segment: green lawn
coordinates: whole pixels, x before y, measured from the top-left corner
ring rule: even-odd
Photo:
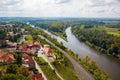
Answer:
[[[120,35],[120,33],[116,32],[106,32],[109,34],[119,37]]]
[[[109,34],[119,37],[120,35],[120,33],[119,28],[106,28],[104,29],[108,32],[106,33]]]
[[[82,25],[81,24],[80,29],[82,29],[86,26],[84,25]]]
[[[44,65],[40,65],[41,68],[43,72],[46,76],[48,80],[60,80],[57,76],[55,72],[52,70],[48,64]]]
[[[25,38],[25,42],[32,42],[33,40],[33,39],[32,35],[27,35]]]
[[[35,59],[40,66],[43,72],[46,76],[48,80],[60,80],[54,71],[55,70],[52,70],[48,64],[49,63],[46,63],[42,57],[35,57]]]
[[[58,72],[58,74],[59,72],[61,76],[66,80],[79,80],[75,73],[71,64],[68,60],[66,65],[58,63],[58,62],[53,63],[53,64],[55,68]]]
[[[110,28],[103,26],[97,26],[99,27],[94,27],[91,29],[95,30],[93,29],[104,30],[108,33],[106,34],[110,34],[118,37],[120,36],[120,33],[119,28]]]

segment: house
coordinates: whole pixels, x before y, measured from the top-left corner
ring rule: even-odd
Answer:
[[[32,80],[44,80],[44,77],[43,79],[42,74],[35,74],[33,75],[32,76]]]
[[[45,45],[44,46],[43,51],[47,56],[50,62],[51,62],[55,61],[56,57],[53,53],[53,51],[51,50],[49,45],[47,44]]]
[[[39,50],[40,46],[40,42],[38,41],[33,41],[35,42],[23,43],[19,48],[20,51],[21,49],[21,52],[32,53],[33,55]]]
[[[17,43],[13,43],[9,42],[8,44],[7,42],[7,46],[10,48],[16,48],[17,47]]]
[[[0,58],[7,53],[4,52],[0,52]]]
[[[43,50],[46,55],[48,56],[52,56],[53,54],[52,49],[51,51],[50,46],[46,44],[46,46],[45,44]]]
[[[22,61],[22,65],[29,68],[35,68],[35,63],[31,56],[27,55],[29,54],[24,53],[22,55],[21,53]]]
[[[19,50],[22,50],[20,51],[25,52],[27,49],[27,43],[22,44],[19,48]]]
[[[39,49],[40,45],[40,42],[38,41],[34,41],[33,44],[34,47],[38,47]]]
[[[0,63],[13,63],[15,59],[13,55],[13,54],[2,52],[0,52]]]
[[[27,47],[30,48],[34,47],[33,46],[33,42],[29,42],[28,44],[27,42]]]

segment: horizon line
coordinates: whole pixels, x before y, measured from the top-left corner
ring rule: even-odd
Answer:
[[[76,19],[84,18],[88,18],[91,19],[89,18],[98,19],[120,19],[120,17],[36,17],[24,16],[0,16],[0,18],[78,18]]]

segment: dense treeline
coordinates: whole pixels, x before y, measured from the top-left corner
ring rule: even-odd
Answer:
[[[0,40],[5,39],[7,31],[5,31],[7,30],[2,27],[0,27]]]
[[[51,21],[53,22],[36,22],[36,24],[35,25],[40,27],[44,29],[46,29],[50,31],[57,32],[63,32],[66,28],[68,25],[66,22],[60,22],[54,21],[56,22]]]
[[[59,36],[65,40],[66,40],[66,38],[65,29],[69,26],[70,26],[68,22],[64,21],[58,21],[60,22],[56,21],[46,21],[44,22],[36,22],[34,25],[47,30],[56,35]]]
[[[96,29],[88,28],[82,28],[82,29],[79,27],[72,27],[72,31],[78,39],[85,42],[90,46],[104,53],[110,54],[115,56],[120,57],[120,37],[118,37],[108,34],[107,33],[105,30]]]
[[[11,64],[7,65],[3,65],[7,68],[4,68],[7,70],[2,70],[0,76],[0,80],[31,80],[31,77],[29,76],[29,72],[27,68],[23,66],[19,66],[16,64]]]
[[[120,28],[120,23],[116,23],[118,24],[106,24],[107,27],[114,28]]]

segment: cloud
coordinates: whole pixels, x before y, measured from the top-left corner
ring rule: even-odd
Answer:
[[[3,7],[14,6],[19,4],[23,1],[21,0],[0,0],[0,5]]]
[[[120,0],[0,0],[0,16],[19,16],[36,17],[120,17]]]
[[[70,0],[54,0],[55,2],[55,3],[59,4],[66,3],[70,2]]]
[[[120,6],[120,1],[118,0],[88,0],[89,4],[88,5],[92,7],[103,6],[112,6],[115,5],[113,6],[118,5]]]

